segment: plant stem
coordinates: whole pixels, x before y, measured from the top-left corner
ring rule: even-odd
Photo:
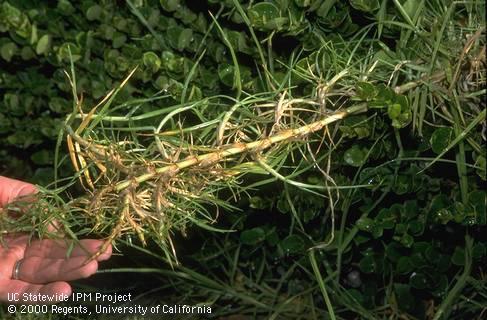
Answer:
[[[327,307],[329,315],[331,320],[336,320],[336,318],[333,307],[332,305],[326,289],[325,284],[321,275],[315,256],[315,250],[311,249],[309,252],[309,256],[311,263],[312,268],[316,278],[317,278],[318,283]]]
[[[170,175],[174,175],[181,170],[196,165],[204,166],[221,161],[227,157],[251,151],[264,150],[277,143],[295,138],[301,136],[305,136],[320,130],[327,125],[347,117],[348,115],[366,111],[367,107],[367,103],[361,103],[350,107],[343,111],[336,112],[318,121],[293,129],[284,130],[266,138],[247,143],[235,143],[222,146],[220,150],[196,156],[192,156],[175,163],[162,167],[156,169],[152,171],[129,180],[125,180],[118,183],[115,187],[115,191],[120,191],[128,187],[132,182],[141,183],[151,179],[155,176],[166,173]]]
[[[442,302],[434,316],[433,320],[438,320],[441,318],[447,319],[454,300],[464,287],[470,274],[472,263],[472,254],[473,240],[470,236],[466,235],[465,238],[465,266],[463,272],[454,286],[449,292],[446,298]]]

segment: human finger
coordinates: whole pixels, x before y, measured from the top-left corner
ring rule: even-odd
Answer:
[[[5,205],[20,197],[29,195],[37,193],[37,188],[33,185],[25,182],[0,176],[0,207]]]
[[[38,284],[42,284],[59,281],[70,281],[89,277],[97,271],[98,267],[98,262],[95,260],[88,260],[88,257],[84,256],[79,256],[66,259],[53,259],[41,257],[29,257],[22,259],[20,264],[18,267],[18,279],[31,283]]]
[[[26,248],[25,257],[44,257],[54,259],[61,259],[77,257],[91,257],[100,250],[104,243],[102,240],[90,239],[84,239],[75,244],[73,240],[65,240],[43,239],[34,241]],[[103,261],[109,259],[112,253],[112,248],[111,245],[106,248],[107,249],[96,258],[97,261]],[[74,248],[70,249],[72,245]]]

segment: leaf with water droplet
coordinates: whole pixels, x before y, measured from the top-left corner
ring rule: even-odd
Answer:
[[[361,148],[356,145],[354,145],[345,152],[344,156],[344,160],[348,165],[356,167],[362,166],[365,162],[366,158],[366,152]]]
[[[259,29],[271,29],[275,25],[271,22],[281,17],[280,16],[279,9],[272,3],[266,2],[262,2],[254,5],[249,9],[248,15],[252,25],[253,26]]]
[[[231,87],[233,86],[234,78],[234,69],[235,69],[232,65],[226,64],[221,64],[218,68],[218,75],[222,83],[226,85],[227,86]]]
[[[365,256],[360,260],[359,265],[360,270],[364,273],[373,273],[377,269],[377,265],[374,257],[372,256]]]
[[[356,223],[358,229],[364,231],[371,232],[374,225],[375,224],[373,219],[367,217],[363,217],[363,218],[358,219]]]
[[[163,9],[168,12],[172,12],[177,10],[181,5],[180,4],[180,0],[160,0],[160,4]]]
[[[290,235],[281,241],[280,245],[282,249],[285,254],[293,254],[298,253],[304,251],[305,247],[305,244],[303,238],[298,235]]]
[[[159,57],[154,52],[150,51],[149,52],[145,52],[143,56],[143,62],[144,66],[148,68],[152,73],[156,73],[160,68],[161,64],[161,61]]]
[[[428,286],[429,288],[429,282],[427,277],[425,274],[417,272],[415,272],[411,274],[409,281],[410,285],[414,288],[419,289],[426,289]]]
[[[446,127],[442,127],[435,130],[431,137],[430,142],[433,151],[438,154],[442,153],[450,144],[454,137],[453,129],[451,128]]]

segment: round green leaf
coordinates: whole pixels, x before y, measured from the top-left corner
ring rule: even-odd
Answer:
[[[429,283],[428,279],[426,275],[422,273],[413,272],[410,277],[409,282],[411,286],[417,289],[426,289],[428,286],[429,288]]]
[[[184,72],[183,71],[184,58],[177,56],[173,53],[169,51],[164,51],[161,56],[162,62],[162,64],[168,71],[178,73]]]
[[[354,243],[357,245],[364,244],[362,243],[367,243],[371,238],[368,234],[362,233],[357,233],[353,239]]]
[[[370,232],[371,232],[375,224],[374,222],[375,221],[370,218],[365,217],[357,220],[356,224],[359,230]]]
[[[448,270],[451,264],[451,260],[449,255],[444,254],[440,254],[438,259],[435,261],[435,265],[439,273],[440,272],[444,272]]]
[[[171,47],[175,49],[179,49],[179,42],[180,36],[184,29],[178,25],[174,25],[169,27],[166,32],[166,38]]]
[[[451,256],[451,260],[453,264],[459,266],[463,266],[465,263],[465,251],[464,249],[457,246],[454,251],[453,255]]]
[[[362,166],[365,162],[366,158],[366,152],[358,146],[354,145],[354,146],[350,148],[345,152],[344,156],[344,160],[347,164],[351,166],[358,167]]]
[[[268,245],[273,246],[277,245],[279,241],[279,237],[276,231],[276,230],[275,226],[271,231],[270,230],[266,236],[266,241]]]
[[[377,94],[377,90],[373,84],[366,82],[359,82],[356,86],[356,93],[358,97],[362,100],[369,101],[375,98]]]
[[[397,242],[393,241],[387,245],[387,246],[385,250],[385,254],[387,258],[394,262],[400,261],[398,260],[403,257],[401,251],[401,247]]]
[[[240,240],[243,244],[248,245],[255,245],[261,242],[265,239],[265,232],[262,228],[258,227],[255,228],[243,231],[240,236]]]
[[[379,0],[350,0],[350,3],[352,7],[358,10],[359,10],[370,13],[380,8]]]
[[[53,153],[47,150],[41,150],[31,155],[31,159],[35,164],[40,165],[47,165],[51,164],[53,160]]]
[[[424,223],[418,219],[419,220],[414,220],[409,222],[408,224],[408,228],[411,233],[416,236],[420,235],[423,231],[424,227]]]
[[[448,279],[446,275],[441,275],[436,283],[435,288],[432,292],[433,296],[438,297],[443,297],[447,294],[448,290]]]
[[[422,254],[418,253],[417,253],[410,255],[410,261],[416,269],[420,269],[424,267],[428,266],[429,262],[424,258]]]
[[[265,199],[259,196],[254,196],[249,199],[249,206],[254,209],[262,210],[268,208],[272,205],[272,200],[268,199]]]
[[[23,60],[29,60],[34,58],[35,57],[35,53],[30,46],[27,46],[23,47],[20,53],[20,55]]]
[[[413,270],[413,266],[414,267],[409,258],[410,257],[403,256],[401,257],[400,257],[397,263],[396,270],[397,273],[401,274],[405,274],[409,273]]]
[[[113,35],[112,40],[112,45],[115,49],[119,48],[123,46],[127,40],[127,38],[125,34],[119,32],[115,32]]]
[[[401,237],[400,242],[402,244],[406,247],[408,248],[411,247],[414,242],[414,238],[410,235],[406,233]]]
[[[170,12],[176,11],[181,6],[180,1],[181,0],[160,0],[160,4],[165,11]]]
[[[374,257],[372,256],[365,256],[360,260],[359,265],[360,270],[364,273],[373,273],[377,269],[377,265]]]
[[[57,8],[61,14],[68,16],[73,14],[76,10],[73,6],[69,1],[70,0],[58,0],[57,7]]]
[[[252,26],[263,29],[267,29],[270,22],[280,17],[279,9],[273,3],[265,2],[254,4],[249,11],[249,16]]]
[[[39,55],[47,53],[50,47],[51,40],[50,36],[46,34],[41,37],[37,43],[36,48],[36,54]]]
[[[62,98],[58,97],[53,97],[49,102],[49,108],[53,111],[60,114],[64,113],[68,113],[71,107],[71,104],[66,100]]]
[[[73,63],[81,59],[80,48],[74,44],[72,43],[65,43],[59,47],[57,51],[57,58],[59,62],[69,62],[71,56]]]
[[[160,69],[161,65],[161,61],[160,59],[155,53],[150,51],[151,52],[148,52],[144,53],[143,58],[143,62],[144,66],[148,68],[153,73],[155,73]]]
[[[410,311],[408,312],[414,311],[417,306],[417,304],[415,300],[414,295],[411,293],[410,286],[406,284],[396,283],[394,285],[394,290],[396,297],[397,301],[401,301],[398,305],[398,306],[401,310]]]
[[[443,127],[442,127],[435,130],[431,137],[430,142],[433,151],[438,154],[442,153],[448,146],[454,138],[453,128]]]
[[[190,47],[189,46],[193,39],[193,33],[192,29],[186,28],[184,29],[183,29],[179,35],[178,39],[178,43],[177,48],[180,50],[182,50],[188,47]]]
[[[399,117],[401,113],[401,105],[397,103],[393,103],[388,106],[388,114],[391,119],[395,119]]]
[[[8,62],[10,62],[12,58],[16,53],[18,50],[18,48],[16,44],[12,42],[8,42],[4,44],[3,44],[1,48],[0,49],[0,54],[2,58]]]
[[[94,6],[89,7],[86,12],[86,18],[91,21],[95,20],[99,20],[101,16],[103,10],[101,6],[97,5],[92,5]]]
[[[220,79],[222,83],[229,87],[233,87],[234,73],[234,66],[227,64],[220,64],[218,68],[218,74]]]
[[[33,175],[32,179],[36,181],[38,181],[39,184],[43,185],[47,185],[51,183],[53,181],[54,177],[54,172],[52,168],[48,167],[46,168],[37,168]]]
[[[304,251],[305,245],[304,241],[301,236],[295,235],[291,235],[282,240],[280,244],[280,245],[285,254],[293,254]]]

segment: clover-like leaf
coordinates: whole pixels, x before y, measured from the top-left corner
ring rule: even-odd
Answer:
[[[350,3],[355,9],[370,13],[375,11],[379,9],[380,5],[378,0],[350,0]]]
[[[103,11],[102,7],[99,5],[95,4],[87,9],[86,13],[86,17],[89,21],[98,20],[99,20]]]
[[[160,4],[163,9],[168,12],[173,12],[177,10],[177,9],[181,7],[181,0],[160,0]]]
[[[58,49],[56,55],[59,62],[69,62],[71,58],[73,62],[75,62],[82,58],[80,53],[81,51],[79,47],[73,43],[63,43]]]
[[[375,256],[365,256],[360,260],[359,265],[360,270],[364,273],[368,273],[369,274],[375,272],[377,269],[377,263],[375,258],[373,257]]]
[[[293,254],[298,253],[303,251],[305,247],[305,244],[303,238],[298,235],[290,235],[284,239],[280,242],[280,246],[284,253],[287,254]]]
[[[465,263],[465,249],[457,246],[454,251],[452,256],[451,257],[451,262],[455,265],[459,266],[463,266]]]
[[[45,34],[39,39],[36,45],[36,54],[40,55],[43,54],[47,53],[49,51],[51,42],[51,37],[47,34]]]
[[[229,64],[220,64],[218,68],[218,75],[222,83],[229,87],[232,87],[234,82],[234,70],[235,70],[234,66],[233,66]]]
[[[362,166],[365,163],[367,154],[363,149],[356,145],[355,145],[350,148],[344,153],[344,162],[351,166],[358,167]]]
[[[374,99],[377,96],[378,92],[374,85],[368,82],[359,82],[356,86],[356,93],[358,98],[365,101],[370,101]]]
[[[4,44],[3,44],[0,49],[0,54],[2,58],[8,62],[10,62],[13,56],[17,53],[18,49],[18,46],[13,42],[8,42]]]
[[[261,2],[256,4],[251,7],[248,13],[250,20],[253,26],[260,29],[273,29],[272,22],[280,17],[280,13],[278,7],[272,3],[268,2]]]
[[[452,128],[446,127],[442,127],[435,130],[431,137],[430,142],[433,151],[438,154],[442,153],[449,145],[454,138],[454,133]]]
[[[410,258],[406,256],[403,256],[398,259],[396,267],[396,272],[400,274],[406,274],[410,273],[413,269],[414,267],[410,260]]]
[[[248,245],[255,245],[265,240],[265,230],[259,227],[255,228],[249,229],[242,232],[240,236],[240,240],[243,244]]]
[[[358,219],[356,223],[358,229],[363,231],[372,232],[373,229],[375,224],[374,220],[370,218],[366,217],[361,217],[363,218]]]
[[[150,51],[149,52],[145,52],[143,56],[143,62],[144,66],[148,68],[152,73],[155,73],[160,69],[161,65],[161,60],[154,52]]]
[[[412,287],[418,289],[426,289],[430,284],[428,277],[426,274],[419,272],[413,272],[410,277],[409,282],[411,286]]]
[[[402,302],[398,304],[398,307],[402,310],[409,312],[414,311],[417,306],[414,295],[411,293],[411,289],[409,285],[400,283],[394,283],[394,292],[396,296],[397,301],[401,301]]]

